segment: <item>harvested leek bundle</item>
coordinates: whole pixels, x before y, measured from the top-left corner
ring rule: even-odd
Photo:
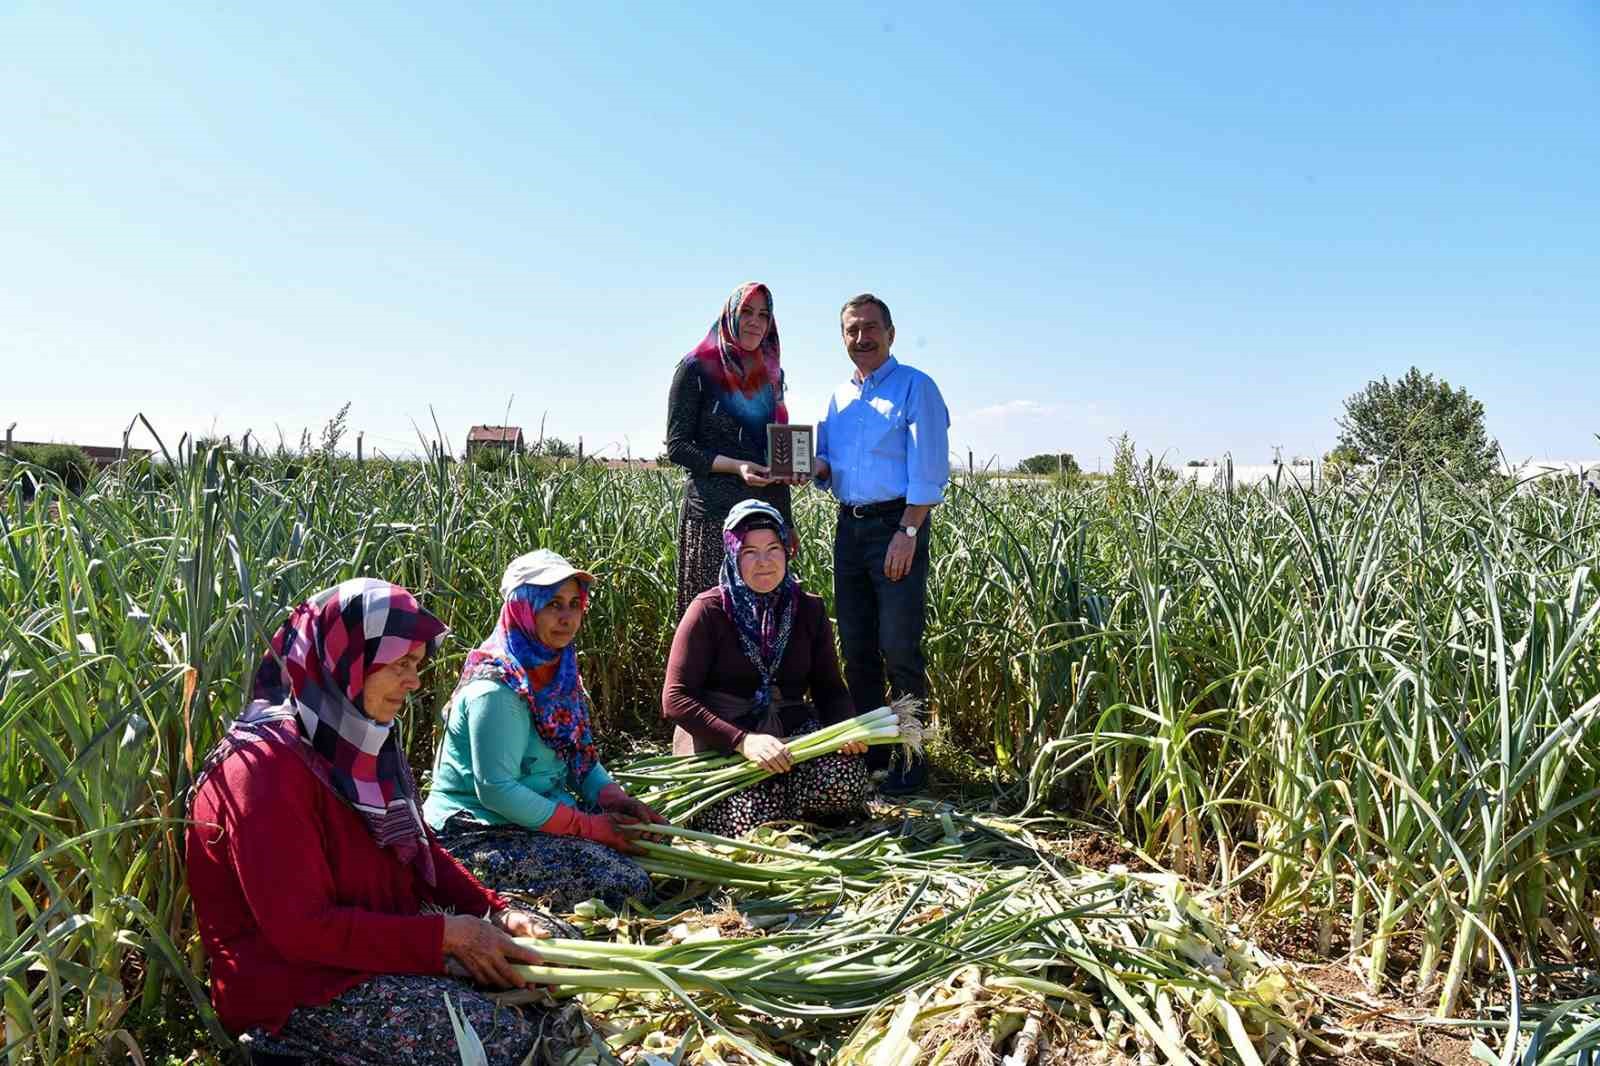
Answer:
[[[638,761],[615,775],[626,788],[671,821],[684,822],[706,808],[774,775],[769,771],[739,755],[696,754]],[[908,755],[920,753],[923,739],[918,701],[902,697],[891,704],[785,741],[795,764],[838,752],[846,744],[857,742],[873,745],[899,745]]]
[[[1037,1050],[1066,1038],[1065,1020],[1078,1040],[1089,1035],[1157,1063],[1266,1066],[1291,1062],[1306,1043],[1330,1050],[1307,1026],[1317,1000],[1273,960],[1247,945],[1172,875],[1088,870],[1050,853],[1039,823],[934,809],[902,818],[893,831],[864,827],[812,839],[793,829],[765,828],[756,840],[741,842],[673,827],[674,846],[666,849],[682,877],[726,885],[725,910],[618,917],[609,928],[622,942],[537,941],[546,963],[527,974],[596,1004],[637,1004],[638,1016],[678,1033],[704,1032],[703,1051],[681,1062],[991,1063],[1008,1050],[1014,1063],[1060,1061]],[[744,1055],[725,1060],[712,1050],[714,1043]],[[792,900],[775,913],[775,896]]]

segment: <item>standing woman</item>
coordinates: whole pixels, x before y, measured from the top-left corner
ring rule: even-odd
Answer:
[[[766,425],[787,422],[778,330],[773,314],[771,292],[765,284],[751,281],[735,289],[703,341],[678,364],[669,393],[667,444],[669,459],[690,471],[679,525],[677,579],[677,611],[680,618],[696,595],[716,585],[725,552],[722,537],[724,519],[735,502],[754,497],[773,505],[792,527],[789,486],[768,477]]]

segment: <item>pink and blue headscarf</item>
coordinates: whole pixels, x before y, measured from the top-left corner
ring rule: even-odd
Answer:
[[[507,685],[527,702],[535,729],[542,740],[568,765],[573,789],[578,789],[598,760],[591,729],[591,702],[578,668],[575,641],[558,651],[538,640],[534,616],[552,601],[567,577],[548,585],[521,584],[507,593],[496,627],[487,639],[467,656],[458,687],[478,679],[491,679]],[[555,663],[555,671],[544,685],[537,684],[532,674]],[[582,610],[588,610],[588,582],[579,577]]]
[[[764,442],[767,423],[788,423],[788,413],[784,403],[779,334],[770,289],[763,283],[747,282],[735,289],[705,337],[684,359],[700,364],[703,375],[726,408],[744,429]],[[737,343],[740,316],[745,302],[757,292],[765,294],[772,316],[766,334],[756,352],[745,352]]]
[[[310,771],[360,815],[380,847],[389,848],[430,884],[436,882],[431,850],[416,799],[417,789],[391,724],[378,724],[361,710],[363,690],[370,674],[421,647],[434,653],[449,629],[401,586],[375,579],[359,578],[343,582],[296,606],[274,635],[254,675],[252,704],[242,713],[206,760],[203,774],[239,747],[262,741],[285,743],[301,756]]]
[[[788,566],[783,581],[769,593],[758,593],[745,583],[738,566],[738,555],[747,536],[760,528],[774,531],[792,558],[796,550],[792,534],[777,509],[762,501],[749,498],[734,505],[724,523],[723,539],[726,552],[719,578],[722,607],[734,625],[741,647],[761,677],[752,701],[757,712],[763,712],[771,705],[774,682],[790,639],[800,599],[800,585]]]

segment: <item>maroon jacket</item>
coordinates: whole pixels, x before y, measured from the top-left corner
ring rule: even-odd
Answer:
[[[188,874],[200,935],[211,964],[212,999],[223,1025],[235,1035],[256,1026],[275,1033],[295,1007],[324,1004],[378,973],[443,974],[443,915],[419,913],[423,903],[481,916],[507,904],[480,883],[430,837],[437,884],[430,887],[388,849],[379,848],[360,815],[310,772],[298,754],[278,744],[257,742],[231,754],[208,774],[198,793],[187,838]]]
[[[708,692],[748,699],[755,694],[761,679],[754,665],[745,654],[732,621],[723,610],[720,588],[713,587],[692,600],[677,628],[670,653],[662,697],[663,717],[719,751],[733,752],[746,732],[718,715],[707,703]],[[823,726],[848,718],[856,713],[838,665],[832,626],[821,597],[802,592],[791,636],[774,683],[788,699],[809,695]]]

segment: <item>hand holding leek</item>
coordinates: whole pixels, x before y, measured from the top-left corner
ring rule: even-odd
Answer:
[[[745,758],[772,773],[786,773],[794,767],[794,761],[788,748],[780,738],[768,734],[747,733],[740,742],[737,749]]]
[[[749,734],[738,756],[721,756],[711,753],[644,761],[635,770],[618,775],[640,792],[653,808],[672,821],[682,823],[700,811],[783,770],[773,768],[783,764],[776,752],[762,752],[760,742],[752,742],[753,737],[776,739],[763,734]],[[814,758],[844,752],[855,753],[873,745],[898,744],[908,753],[920,753],[924,731],[918,715],[918,701],[903,697],[892,704],[822,728],[811,733],[780,743],[791,767]],[[766,761],[756,761],[765,753]]]
[[[519,940],[489,921],[470,915],[451,915],[444,918],[441,949],[444,955],[455,960],[477,983],[490,987],[517,988],[525,987],[530,981],[526,971],[520,967],[541,965],[545,960],[530,944],[537,936],[529,935]]]

